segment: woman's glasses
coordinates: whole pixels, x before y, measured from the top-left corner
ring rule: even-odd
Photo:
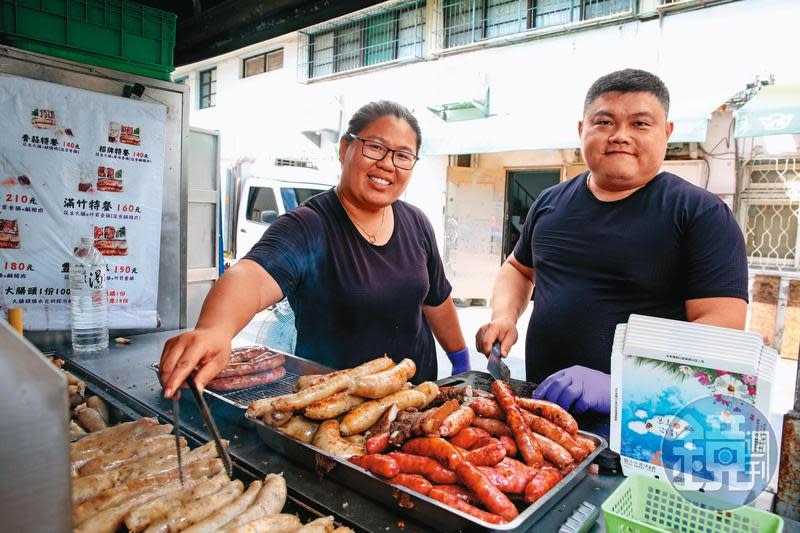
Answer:
[[[392,161],[395,167],[404,170],[411,170],[419,159],[416,155],[405,151],[391,149],[377,141],[362,138],[352,133],[345,134],[352,140],[355,139],[362,141],[362,154],[366,157],[373,160],[380,161],[390,152],[392,153]]]

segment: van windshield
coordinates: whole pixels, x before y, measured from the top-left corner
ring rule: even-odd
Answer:
[[[298,188],[287,187],[281,187],[280,190],[281,195],[286,211],[289,211],[295,208],[306,200],[324,191],[324,189]]]

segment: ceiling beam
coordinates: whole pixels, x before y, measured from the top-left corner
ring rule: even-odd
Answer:
[[[345,15],[382,2],[373,0],[226,0],[218,5],[202,9],[198,14],[178,23],[174,60],[176,66],[192,63],[223,54]],[[195,10],[201,2],[195,2]]]

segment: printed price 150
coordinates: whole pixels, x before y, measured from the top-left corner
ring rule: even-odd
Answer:
[[[132,273],[134,270],[133,266],[127,265],[115,265],[114,268],[114,273],[128,274]]]

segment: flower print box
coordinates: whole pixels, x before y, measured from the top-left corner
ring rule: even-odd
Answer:
[[[667,475],[664,464],[674,469],[678,463],[662,454],[672,448],[664,443],[684,442],[687,449],[691,450],[700,425],[692,422],[698,417],[735,417],[745,405],[768,409],[770,383],[766,379],[759,380],[751,366],[727,362],[724,369],[699,365],[685,357],[679,362],[629,355],[615,354],[612,358],[612,373],[622,377],[613,384],[612,435],[612,448],[620,453],[624,475],[635,473],[659,477]],[[760,423],[752,418],[746,423]],[[703,397],[709,400],[698,404]]]

